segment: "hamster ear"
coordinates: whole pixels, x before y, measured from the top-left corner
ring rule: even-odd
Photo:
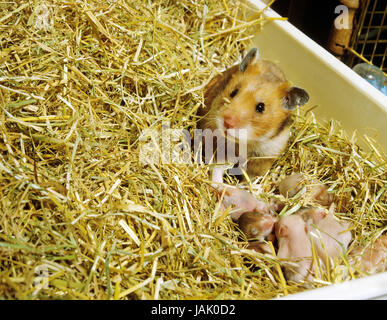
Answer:
[[[297,87],[291,87],[287,92],[286,96],[283,98],[283,102],[282,104],[285,109],[289,110],[293,110],[300,106],[301,106],[307,103],[309,99],[309,95],[308,94],[304,89]]]
[[[240,65],[240,71],[244,72],[249,64],[252,63],[253,63],[259,60],[259,52],[258,48],[252,48],[246,55],[243,59]]]
[[[280,226],[278,233],[280,237],[281,236],[283,237],[286,236],[288,233],[288,227],[284,226]]]
[[[327,213],[323,210],[319,208],[317,208],[313,210],[313,215],[312,213],[313,217],[314,223],[316,223],[323,219],[327,216]]]

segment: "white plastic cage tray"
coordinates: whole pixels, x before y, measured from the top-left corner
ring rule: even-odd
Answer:
[[[331,54],[287,21],[279,20],[268,21],[253,40],[255,46],[259,48],[261,56],[265,59],[275,61],[285,73],[291,82],[306,89],[310,96],[309,106],[318,105],[313,111],[319,119],[324,120],[334,119],[339,120],[349,137],[356,129],[361,135],[365,134],[377,140],[384,150],[387,151],[387,97]],[[332,285],[287,296],[282,299],[377,299],[382,298],[387,299],[387,272],[353,280],[340,284]],[[267,5],[261,0],[248,0],[259,9],[264,9]],[[269,17],[281,17],[273,10],[269,8],[265,10],[265,15]],[[357,142],[363,147],[362,140]]]

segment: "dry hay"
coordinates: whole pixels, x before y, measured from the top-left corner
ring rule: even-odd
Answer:
[[[171,128],[196,128],[196,112],[203,104],[203,87],[213,75],[241,59],[255,30],[265,22],[258,13],[247,16],[251,9],[238,1],[206,1],[208,12],[203,8],[204,1],[109,1],[102,4],[97,1],[64,1],[4,2],[0,4],[0,106],[0,298],[10,299],[265,299],[305,290],[299,286],[285,282],[275,256],[264,256],[248,250],[235,225],[217,211],[217,198],[210,188],[208,178],[209,166],[195,164],[190,166],[171,164],[144,166],[139,162],[140,134],[149,128],[160,130],[163,121],[169,121]],[[323,180],[338,197],[338,212],[353,223],[354,244],[364,243],[380,234],[386,226],[386,174],[385,157],[375,148],[369,153],[360,152],[352,139],[346,139],[337,124],[332,122],[326,127],[316,124],[311,112],[305,117],[299,115],[287,150],[268,175],[252,183],[241,184],[254,192],[263,191],[263,197],[275,194],[275,181],[294,170],[300,170]],[[319,286],[362,276],[356,269],[347,269],[345,260],[336,262],[313,286]],[[288,201],[289,214],[295,206],[309,201],[305,198]]]

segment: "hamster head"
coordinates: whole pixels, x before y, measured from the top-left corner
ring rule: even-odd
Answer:
[[[296,215],[289,215],[291,216],[286,216],[279,220],[276,227],[275,231],[277,239],[284,238],[303,238],[307,239],[307,233],[308,231],[306,225],[304,221],[300,216]]]
[[[307,93],[303,89],[296,87],[292,87],[285,77],[282,71],[273,62],[259,59],[259,54],[257,49],[253,47],[245,57],[239,66],[235,66],[227,70],[224,75],[227,79],[220,88],[217,88],[217,95],[211,102],[211,109],[216,111],[212,115],[214,129],[228,130],[226,134],[233,136],[237,132],[229,129],[246,129],[247,136],[247,140],[258,141],[261,139],[274,137],[290,124],[290,112],[308,101],[309,97]],[[211,81],[209,85],[209,90],[211,90]]]
[[[239,226],[242,231],[246,236],[247,240],[264,238],[271,234],[275,225],[278,220],[277,218],[271,215],[258,212],[244,212],[240,217],[238,221]]]

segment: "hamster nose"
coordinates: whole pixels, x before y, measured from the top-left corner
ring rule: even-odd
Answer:
[[[227,129],[235,128],[236,127],[237,121],[235,117],[230,115],[225,115],[224,118],[224,127]]]

